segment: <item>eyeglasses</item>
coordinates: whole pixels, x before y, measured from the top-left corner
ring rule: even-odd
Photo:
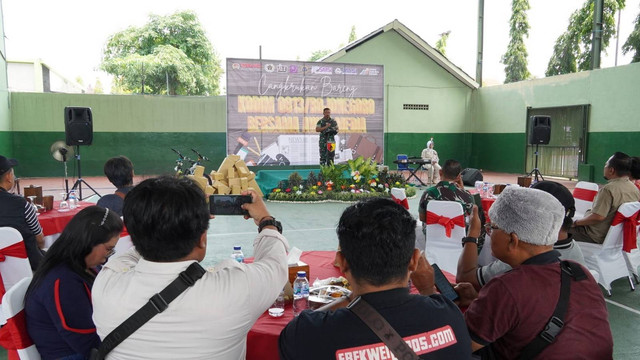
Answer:
[[[500,228],[494,224],[490,223],[486,223],[485,226],[485,231],[487,235],[491,236],[492,231]]]
[[[107,259],[112,256],[116,253],[115,247],[109,248],[103,243],[102,245],[104,246],[107,251],[106,257]]]

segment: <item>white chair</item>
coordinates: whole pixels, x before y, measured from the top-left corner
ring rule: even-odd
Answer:
[[[29,337],[26,330],[26,326],[23,309],[24,309],[24,297],[32,277],[28,277],[21,280],[5,293],[3,297],[3,312],[7,319],[7,324],[0,331],[5,331],[9,332],[16,349],[8,349],[9,359],[15,359],[15,353],[17,353],[18,358],[22,360],[40,360],[41,358],[35,346]]]
[[[630,277],[631,275],[635,278],[636,284],[640,284],[640,278],[638,268],[640,265],[640,248],[636,248],[628,252],[623,251],[623,255],[627,264]],[[637,216],[638,221],[636,227],[636,245],[637,247],[640,240],[640,213]],[[635,204],[640,204],[639,202]]]
[[[465,235],[465,225],[462,205],[460,203],[451,201],[429,201],[427,205],[426,224],[426,255],[430,263],[437,263],[441,269],[447,271],[455,276],[457,272],[457,266],[458,260],[462,251],[461,240]],[[447,223],[449,218],[453,227],[450,229],[450,233],[447,237],[446,229],[443,223]]]
[[[604,287],[607,292],[608,296],[611,296],[611,282],[619,278],[626,277],[628,278],[631,290],[635,290],[630,274],[631,274],[623,253],[623,223],[618,224],[610,227],[603,244],[597,244],[577,242],[584,255],[585,261],[588,268],[598,272],[597,282]],[[617,211],[625,217],[629,217],[637,212],[640,208],[640,202],[631,202],[622,204]]]
[[[598,184],[589,182],[579,181],[573,191],[573,196],[575,200],[575,206],[576,210],[573,219],[579,219],[583,218],[587,210],[591,209],[594,199],[599,189]]]
[[[5,292],[11,288],[23,278],[32,276],[32,272],[26,251],[22,236],[16,229],[9,227],[0,227],[0,299],[1,299]],[[0,324],[4,324],[6,320],[0,309]],[[3,302],[0,301],[0,308]]]

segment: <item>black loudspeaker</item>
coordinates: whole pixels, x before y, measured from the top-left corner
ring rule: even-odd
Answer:
[[[86,107],[65,107],[64,111],[66,143],[68,145],[91,145],[93,137],[92,112],[90,108]]]
[[[473,168],[465,168],[461,173],[462,179],[464,184],[468,186],[475,186],[475,182],[478,181],[483,181],[483,177],[482,173],[478,170]]]
[[[540,144],[548,144],[550,140],[551,130],[551,117],[544,115],[534,115],[536,116],[531,116],[530,121],[531,126],[529,134],[529,143],[533,145]]]

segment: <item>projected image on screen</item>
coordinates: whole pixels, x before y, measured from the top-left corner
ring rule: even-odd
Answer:
[[[372,158],[380,164],[383,159],[383,65],[303,62],[241,59],[227,59],[227,154],[238,154],[248,165],[273,166],[302,165],[314,165],[319,163],[319,134],[315,131],[317,122],[323,117],[323,108],[331,108],[331,116],[338,124],[339,132],[335,137],[335,164],[359,157]]]

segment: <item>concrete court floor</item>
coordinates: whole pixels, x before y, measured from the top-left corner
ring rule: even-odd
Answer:
[[[303,204],[267,202],[268,207],[272,215],[282,222],[285,234],[291,246],[295,246],[303,250],[334,250],[338,247],[335,227],[341,213],[349,204],[341,203],[325,203]],[[637,335],[640,331],[640,290],[631,293],[627,280],[619,279],[613,283],[612,297],[606,299],[614,341],[614,359],[640,359],[640,344],[637,340]],[[208,234],[208,244],[207,255],[202,264],[206,267],[212,267],[221,260],[230,256],[234,245],[241,245],[246,256],[253,256],[252,245],[256,232],[256,227],[252,221],[233,216],[221,216],[212,220]],[[63,188],[63,181],[59,178],[35,178],[21,180],[21,188],[30,184],[42,185],[45,194],[54,194],[57,199]],[[102,194],[112,193],[115,189],[104,177],[84,178],[89,184]],[[484,172],[484,180],[495,183],[516,183],[517,174],[494,173]],[[410,211],[417,219],[417,213],[419,198],[425,187],[419,187],[416,197],[409,199]],[[559,179],[547,179],[561,182],[571,190],[575,187],[575,182]],[[4,350],[0,348],[0,360],[7,358]],[[87,196],[91,193],[83,188],[83,196]],[[143,177],[136,177],[135,182],[142,181]]]

